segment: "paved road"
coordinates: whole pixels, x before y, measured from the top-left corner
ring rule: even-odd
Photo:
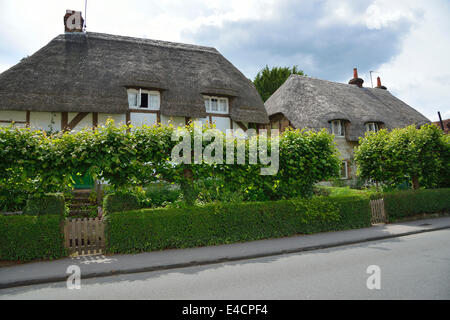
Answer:
[[[65,283],[50,284],[0,290],[0,299],[450,299],[450,230],[437,231],[397,238],[323,250],[206,266],[92,279],[81,280],[81,290],[68,290]],[[381,290],[367,290],[367,268],[371,265],[378,265],[381,270]]]

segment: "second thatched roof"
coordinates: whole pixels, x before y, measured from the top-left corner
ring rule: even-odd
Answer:
[[[214,48],[96,33],[61,34],[33,55],[23,60],[15,66],[0,75],[0,110],[52,111],[57,112],[87,112],[124,113],[128,111],[127,88],[157,89],[161,91],[161,113],[170,116],[205,117],[206,112],[202,96],[206,94],[226,96],[230,98],[230,115],[233,120],[257,123],[268,123],[268,117],[262,101],[253,84],[237,69]]]
[[[383,123],[386,128],[390,129],[404,127],[412,124],[423,125],[431,121],[414,109],[394,96],[386,90],[375,88],[360,88],[354,85],[345,84],[295,75],[291,75],[285,83],[267,100],[265,105],[269,116],[280,113],[290,120],[293,126],[300,129],[306,128],[318,130],[328,128],[330,120],[346,120],[350,122],[348,140],[357,141],[359,137],[364,136],[366,122],[376,122]]]

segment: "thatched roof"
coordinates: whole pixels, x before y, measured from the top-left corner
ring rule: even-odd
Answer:
[[[237,69],[214,48],[95,33],[73,33],[60,35],[33,55],[25,59],[0,75],[0,110],[24,110],[35,111],[123,113],[128,110],[127,87],[135,87],[161,90],[161,114],[171,116],[205,117],[205,110],[202,94],[211,94],[224,95],[230,98],[231,117],[236,121],[267,123],[268,119],[263,103],[253,84]]]
[[[389,129],[407,126],[413,124],[422,125],[431,121],[414,109],[395,97],[386,90],[374,88],[360,88],[354,85],[333,82],[296,75],[292,75],[267,101],[265,105],[269,116],[280,113],[290,120],[293,126],[301,129],[306,128],[319,130],[323,128],[329,128],[329,121],[338,119],[350,121],[348,137],[351,141],[357,141],[359,137],[364,135],[366,122],[381,122]]]

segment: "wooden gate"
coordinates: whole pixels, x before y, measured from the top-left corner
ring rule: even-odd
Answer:
[[[105,239],[104,235],[105,227],[105,221],[101,218],[84,218],[82,219],[66,219],[64,228],[65,246],[68,250],[70,255],[77,253],[78,255],[101,254],[105,247]]]
[[[370,202],[372,217],[372,224],[386,223],[386,217],[384,205],[384,199],[378,199],[376,200],[371,200]]]

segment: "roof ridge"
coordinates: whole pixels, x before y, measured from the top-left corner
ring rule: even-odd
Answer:
[[[291,77],[307,79],[315,80],[333,84],[336,84],[346,86],[355,86],[347,83],[346,83],[334,81],[323,79],[307,76],[295,74],[291,74]],[[363,87],[358,89],[378,90],[376,92],[381,89],[368,87]],[[386,92],[390,93],[389,90],[383,90]]]
[[[90,32],[85,33],[71,33],[61,34],[55,39],[65,39],[72,36],[85,36],[88,38],[90,38],[113,41],[126,42],[148,45],[170,48],[189,50],[221,54],[216,48],[212,47],[177,42],[173,42],[161,40],[150,39],[134,37],[128,36],[116,35],[104,33]]]

